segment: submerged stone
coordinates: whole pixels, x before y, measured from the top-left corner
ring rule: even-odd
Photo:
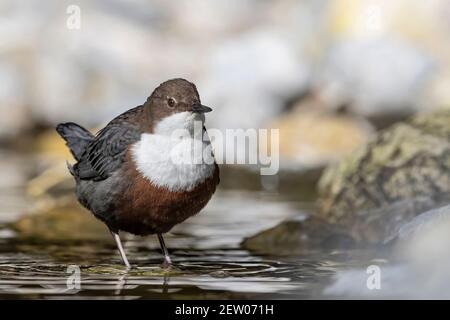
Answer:
[[[320,249],[329,249],[348,248],[353,247],[354,243],[353,239],[346,234],[336,226],[331,225],[324,221],[315,217],[309,217],[303,220],[295,219],[285,221],[274,227],[247,238],[242,243],[243,248],[253,251],[267,254],[280,255],[286,255],[299,254],[309,250]]]

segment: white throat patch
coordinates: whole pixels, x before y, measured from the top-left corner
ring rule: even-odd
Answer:
[[[177,113],[162,120],[156,125],[153,134],[142,134],[140,141],[135,144],[132,148],[132,157],[135,163],[137,170],[146,178],[156,186],[166,188],[172,191],[187,191],[191,190],[204,181],[214,173],[215,165],[209,138],[202,142],[204,115],[190,112],[183,112]]]

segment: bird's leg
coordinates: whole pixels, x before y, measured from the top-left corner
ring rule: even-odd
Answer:
[[[164,255],[164,261],[163,266],[166,267],[170,267],[172,264],[171,257],[170,259],[169,253],[166,247],[162,234],[157,234],[160,245]]]
[[[116,242],[119,252],[124,263],[127,269],[131,269],[131,267],[130,263],[129,263],[124,250],[118,233],[111,231],[111,233]]]

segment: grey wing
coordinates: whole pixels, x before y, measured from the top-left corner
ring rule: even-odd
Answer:
[[[79,179],[99,181],[107,178],[122,165],[129,146],[140,140],[141,131],[139,127],[136,123],[136,119],[141,116],[143,107],[139,106],[124,113],[113,120],[97,134],[95,138],[86,148],[79,161],[74,167],[75,174]]]

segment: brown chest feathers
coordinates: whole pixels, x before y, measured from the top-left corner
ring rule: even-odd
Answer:
[[[125,182],[126,187],[115,205],[116,211],[115,221],[118,229],[137,235],[144,235],[167,232],[175,225],[198,213],[208,202],[214,193],[219,182],[219,169],[216,163],[214,172],[210,177],[189,191],[172,191],[154,185],[139,173],[131,160],[129,158],[124,168],[124,176],[128,180]]]

